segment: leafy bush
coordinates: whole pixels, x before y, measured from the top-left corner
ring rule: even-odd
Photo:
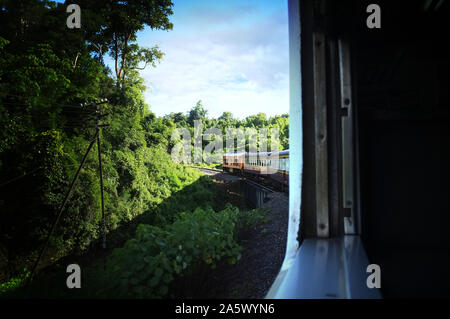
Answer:
[[[236,234],[242,237],[243,233],[261,224],[266,223],[271,219],[266,216],[268,211],[267,209],[258,208],[253,210],[245,211],[240,211],[238,215],[237,223],[236,228]]]
[[[197,163],[192,166],[204,168],[206,168],[222,170],[222,158],[220,158],[220,163],[213,162],[208,164],[208,163],[203,162],[201,163]]]
[[[25,268],[23,272],[20,276],[13,278],[12,277],[9,281],[2,283],[0,283],[0,295],[1,295],[6,292],[9,292],[22,286],[30,275],[30,272]]]
[[[171,284],[175,278],[188,274],[204,263],[214,268],[217,261],[226,258],[230,264],[240,259],[241,248],[235,240],[235,227],[239,212],[237,208],[229,206],[224,210],[217,213],[210,208],[206,209],[197,208],[193,213],[181,213],[175,222],[163,228],[142,224],[138,227],[135,238],[128,241],[123,248],[115,249],[107,266],[107,272],[108,278],[115,278],[114,282],[105,290],[113,291],[116,297],[138,297],[161,298],[167,296]]]

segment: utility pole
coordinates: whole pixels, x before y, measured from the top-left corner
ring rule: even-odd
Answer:
[[[101,150],[101,143],[100,138],[101,128],[109,126],[109,124],[100,124],[100,120],[108,114],[102,114],[100,110],[99,105],[107,103],[107,99],[103,99],[97,103],[93,103],[89,105],[95,107],[95,125],[96,131],[82,159],[82,160],[66,194],[54,221],[48,233],[44,244],[37,259],[34,264],[31,272],[26,284],[26,288],[30,289],[30,284],[41,259],[45,252],[52,234],[54,231],[61,216],[65,206],[68,201],[75,184],[90,152],[95,142],[97,142],[99,163],[100,179],[101,195],[102,215],[103,237],[103,248],[106,248],[106,228],[104,208],[103,185]],[[87,104],[80,105],[85,107],[88,106]],[[31,289],[27,292],[30,293]]]
[[[97,109],[96,119],[97,143],[98,150],[99,170],[100,179],[101,199],[102,217],[103,239],[103,249],[106,249],[106,227],[104,207],[104,202],[103,183],[102,169],[101,146],[101,131],[100,131],[102,127],[109,126],[109,124],[101,124],[99,123],[100,119],[106,116],[106,115],[101,113],[99,106],[101,104],[107,103],[106,99],[105,101],[101,101],[100,103],[94,103],[94,105]]]

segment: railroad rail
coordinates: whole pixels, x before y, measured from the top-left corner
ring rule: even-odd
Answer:
[[[268,187],[267,185],[263,185],[259,180],[257,181],[253,178],[251,176],[235,175],[218,169],[204,168],[205,167],[190,166],[191,168],[195,168],[205,172],[221,173],[222,174],[234,176],[239,180],[242,180],[254,187],[258,188],[262,191],[269,193],[275,192],[278,190],[276,190],[272,187]]]
[[[198,169],[204,171],[208,171],[220,173],[227,173],[223,171],[218,169],[207,168],[195,166],[189,166],[192,168]]]

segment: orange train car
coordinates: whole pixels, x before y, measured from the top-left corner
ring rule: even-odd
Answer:
[[[244,165],[245,153],[243,152],[241,153],[228,153],[223,155],[223,161],[222,166],[224,171],[232,173],[236,173],[243,174],[244,169]]]
[[[228,153],[223,155],[223,162],[222,166],[224,172],[237,173],[243,175],[258,175],[270,181],[272,184],[286,187],[289,183],[289,150],[282,150],[284,151],[277,152],[237,153]]]

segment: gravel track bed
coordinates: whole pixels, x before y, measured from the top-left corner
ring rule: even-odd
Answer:
[[[283,261],[286,247],[286,242],[287,236],[289,203],[287,194],[278,192],[275,192],[268,195],[268,201],[264,203],[262,207],[269,210],[267,217],[272,219],[267,223],[256,227],[248,232],[246,237],[242,240],[241,244],[244,248],[240,261],[234,265],[223,265],[216,270],[212,275],[209,294],[208,298],[232,298],[255,299],[264,298],[268,292],[278,273]]]

